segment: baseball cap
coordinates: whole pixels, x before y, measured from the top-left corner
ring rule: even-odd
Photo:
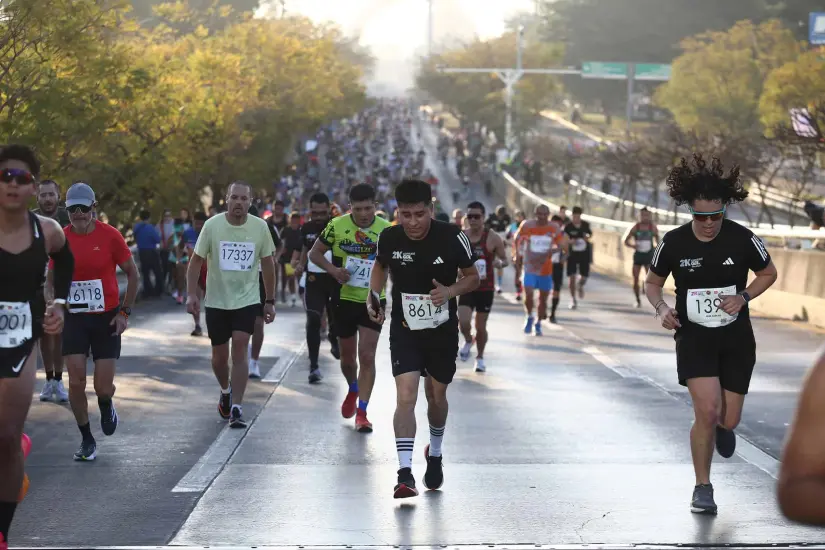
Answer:
[[[90,208],[95,202],[95,194],[91,187],[85,183],[74,183],[67,192],[65,204],[67,208],[77,205],[89,206]]]

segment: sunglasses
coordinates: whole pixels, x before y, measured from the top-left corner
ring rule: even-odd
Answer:
[[[481,219],[482,217],[481,215],[477,214],[467,214],[465,217],[468,219],[472,220],[477,219]]]
[[[79,205],[75,205],[65,208],[71,214],[79,212],[80,213],[85,214],[91,211],[92,207],[90,206],[83,205],[77,204]]]
[[[29,172],[25,170],[7,168],[0,172],[0,181],[7,184],[11,183],[12,181],[16,181],[18,185],[27,185],[32,184],[35,180],[34,176]]]
[[[712,212],[696,212],[691,208],[690,210],[694,220],[701,222],[707,221],[709,219],[712,221],[717,221],[723,218],[727,208]]]

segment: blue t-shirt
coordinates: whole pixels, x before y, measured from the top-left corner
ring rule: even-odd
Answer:
[[[184,230],[183,234],[183,238],[184,242],[187,246],[190,246],[194,247],[198,238],[198,234],[193,227],[189,227]]]

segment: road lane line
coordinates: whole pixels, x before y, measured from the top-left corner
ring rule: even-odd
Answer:
[[[279,367],[281,360],[276,363],[266,376],[263,381],[273,384],[272,390],[266,400],[249,423],[246,429],[231,429],[228,424],[222,429],[215,440],[197,462],[172,489],[172,493],[199,493],[205,491],[227,464],[261,413],[266,407],[272,398],[275,392],[292,366],[307,348],[305,340],[297,347],[283,367]]]

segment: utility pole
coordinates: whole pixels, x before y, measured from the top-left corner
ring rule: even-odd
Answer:
[[[520,26],[517,33],[517,43],[516,64],[515,68],[453,68],[438,66],[437,71],[445,73],[466,73],[485,74],[494,73],[505,85],[505,93],[506,115],[505,121],[506,147],[511,154],[515,151],[516,141],[512,126],[512,111],[513,97],[515,92],[514,85],[526,74],[560,75],[571,74],[581,74],[581,70],[574,68],[540,69],[524,69],[522,65],[523,35],[524,27]]]
[[[428,13],[427,36],[427,46],[428,58],[432,56],[433,52],[433,0],[427,0],[428,4]]]

